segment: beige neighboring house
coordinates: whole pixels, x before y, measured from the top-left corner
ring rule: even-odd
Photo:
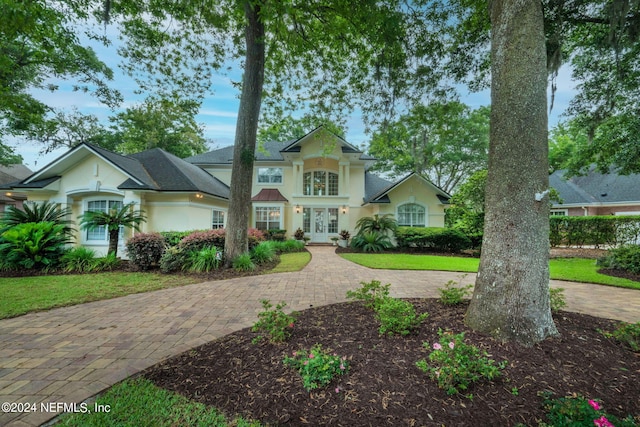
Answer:
[[[13,183],[18,182],[32,174],[32,170],[21,164],[15,164],[13,165],[4,166],[0,165],[0,213],[4,212],[8,206],[13,206],[19,208],[21,208],[26,198],[26,194],[10,190]]]
[[[356,222],[360,217],[389,213],[394,215],[400,225],[444,227],[444,210],[450,196],[429,181],[416,174],[411,174],[394,183],[366,171],[375,160],[334,134],[320,127],[301,138],[287,143],[269,143],[256,151],[252,191],[252,209],[249,226],[261,229],[286,229],[290,238],[298,227],[303,229],[312,242],[327,243],[344,228],[353,234]],[[160,149],[154,149],[126,156],[117,154],[90,144],[82,143],[45,167],[11,186],[12,190],[26,193],[30,202],[50,201],[72,208],[74,221],[86,210],[104,210],[132,202],[145,211],[148,218],[141,231],[184,231],[198,229],[222,228],[226,225],[233,147],[226,147],[183,160]],[[77,242],[104,254],[107,249],[107,230],[78,231]]]

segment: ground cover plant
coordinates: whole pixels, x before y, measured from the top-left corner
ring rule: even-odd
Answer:
[[[380,336],[374,311],[359,300],[300,311],[288,341],[275,344],[263,339],[258,345],[251,342],[259,334],[246,328],[177,356],[147,370],[142,376],[158,386],[219,409],[232,417],[237,414],[267,425],[406,426],[435,425],[472,425],[531,426],[556,425],[553,417],[557,415],[541,393],[553,392],[553,399],[580,395],[598,402],[603,409],[596,415],[621,420],[634,415],[636,426],[640,420],[640,388],[640,357],[625,345],[598,332],[615,330],[619,322],[563,311],[553,314],[561,335],[528,348],[496,341],[466,328],[462,319],[468,303],[448,306],[435,299],[410,299],[410,303],[421,313],[429,312],[429,318],[407,336]],[[464,333],[464,343],[476,347],[495,361],[495,366],[504,365],[499,375],[469,383],[461,393],[450,394],[416,366],[416,362],[429,358],[436,342],[443,348],[450,348],[449,332],[455,335]],[[349,362],[348,373],[331,377],[327,385],[307,391],[297,370],[282,361],[296,352],[304,364],[305,352],[317,345]],[[591,421],[581,425],[596,425]]]

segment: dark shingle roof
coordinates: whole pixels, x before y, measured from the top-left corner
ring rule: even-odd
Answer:
[[[386,189],[390,188],[395,184],[392,182],[387,180],[367,171],[365,174],[365,190],[364,203],[368,203],[376,196],[384,193]],[[389,196],[385,194],[383,198],[382,198],[377,202],[381,203],[390,203]]]
[[[578,204],[636,202],[640,202],[640,174],[624,175],[619,175],[614,172],[607,174],[601,174],[592,169],[584,176],[577,176],[566,179],[564,176],[566,171],[562,170],[556,171],[549,177],[550,186],[556,189],[563,201],[563,204]]]

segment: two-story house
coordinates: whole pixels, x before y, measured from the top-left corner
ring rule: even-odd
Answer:
[[[303,137],[287,143],[268,143],[256,150],[252,190],[252,206],[249,226],[261,229],[285,229],[291,237],[297,228],[302,228],[312,241],[325,243],[343,229],[353,232],[359,217],[392,213],[401,225],[432,227],[444,227],[444,208],[450,196],[429,181],[416,174],[411,174],[393,183],[367,171],[374,159],[321,126]],[[64,206],[71,206],[76,217],[86,210],[106,209],[133,202],[146,212],[147,220],[141,231],[180,231],[225,227],[233,156],[233,146],[220,149],[182,160],[158,148],[127,156],[120,155],[89,144],[80,144],[47,166],[12,187],[28,194],[31,202],[52,201]],[[106,251],[106,230],[78,231],[78,244],[91,247],[100,252]]]

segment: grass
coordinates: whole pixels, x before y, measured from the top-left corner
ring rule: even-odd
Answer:
[[[136,272],[106,272],[93,274],[77,275],[60,275],[8,278],[0,278],[0,319],[14,317],[31,312],[119,297],[131,294],[146,292],[196,283],[202,279],[185,275],[170,275],[154,273]],[[300,271],[310,261],[310,253],[305,252],[282,254],[280,263],[269,273]]]
[[[256,427],[261,425],[256,422],[250,422],[242,418],[236,418],[230,422],[226,417],[214,409],[207,407],[201,403],[192,401],[184,397],[157,387],[149,381],[144,379],[130,379],[116,385],[97,398],[95,403],[86,403],[86,413],[65,414],[60,417],[56,425],[73,427],[98,426],[104,427],[111,426],[115,427],[134,426],[164,427],[183,426],[217,426]],[[79,405],[78,410],[83,410]]]
[[[430,270],[464,272],[478,272],[479,259],[475,258],[446,256],[402,254],[389,253],[381,254],[347,253],[342,253],[342,257],[355,263],[371,268],[397,269],[412,270]],[[599,284],[640,290],[640,283],[626,279],[600,274],[597,271],[596,261],[592,259],[570,258],[555,258],[550,261],[550,275],[552,279]]]

